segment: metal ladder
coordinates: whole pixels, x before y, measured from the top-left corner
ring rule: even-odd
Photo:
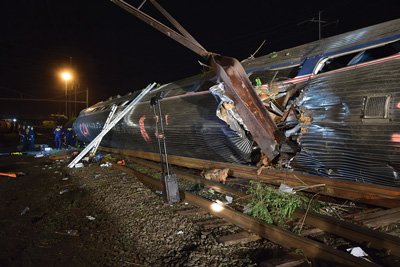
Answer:
[[[69,168],[73,168],[87,153],[97,145],[97,147],[101,140],[118,122],[136,105],[156,84],[157,83],[152,83],[147,86],[129,105],[110,122],[100,133],[79,155],[68,165]]]
[[[103,129],[106,129],[108,126],[117,108],[117,105],[113,104],[115,105],[112,105],[111,110],[103,127]],[[96,152],[101,142],[102,138],[100,138],[95,145],[89,154],[89,155],[93,156]]]

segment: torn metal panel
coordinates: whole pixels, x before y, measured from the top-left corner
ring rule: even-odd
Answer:
[[[240,116],[244,121],[252,136],[266,156],[271,161],[279,154],[277,145],[285,138],[278,129],[265,108],[254,89],[243,68],[239,62],[232,58],[218,56],[211,56],[211,65],[218,76],[225,84],[225,89],[229,98],[233,100]]]

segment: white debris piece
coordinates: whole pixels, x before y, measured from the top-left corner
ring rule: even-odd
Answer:
[[[369,255],[359,247],[353,247],[355,248],[350,248],[346,250],[351,253],[351,255],[355,256],[356,257],[366,257]]]
[[[233,200],[233,197],[229,196],[225,196],[225,199],[228,201],[224,204],[231,204]]]
[[[83,163],[77,163],[76,165],[75,163],[75,168],[83,168],[84,167]]]
[[[91,216],[87,216],[85,217],[91,221],[94,221],[95,219],[95,217]]]
[[[293,190],[294,189],[285,184],[281,183],[280,188],[279,186],[279,191],[290,194],[294,194],[297,193]]]

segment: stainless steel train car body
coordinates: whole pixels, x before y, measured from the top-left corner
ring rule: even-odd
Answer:
[[[295,143],[298,149],[281,147],[281,163],[291,168],[335,179],[342,179],[393,186],[400,186],[400,53],[400,19],[398,19],[267,55],[242,63],[260,96],[270,112],[275,118],[275,122],[291,143]],[[259,152],[249,133],[234,120],[224,119],[218,113],[225,100],[214,96],[208,89],[218,81],[213,75],[203,77],[199,75],[159,87],[157,91],[165,91],[166,95],[161,104],[165,118],[168,152],[175,155],[236,163],[249,163]],[[102,146],[153,152],[157,152],[157,148],[153,117],[149,102],[155,91],[129,113],[102,141]],[[113,103],[119,104],[122,111],[125,101],[133,99],[135,93],[99,103],[82,111],[74,124],[74,128],[80,140],[89,142],[99,133]]]

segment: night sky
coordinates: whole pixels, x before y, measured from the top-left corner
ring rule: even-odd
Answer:
[[[201,57],[143,22],[134,16],[108,0],[16,0],[12,1],[0,0],[0,90],[2,98],[40,98],[65,99],[65,83],[59,74],[65,69],[71,69],[75,72],[73,82],[78,91],[89,89],[89,106],[118,94],[123,95],[142,88],[151,82],[166,83],[197,74],[202,70],[197,60],[203,61]],[[318,40],[318,24],[309,20],[318,20],[318,11],[322,11],[322,20],[328,22],[323,24],[322,33],[323,38],[398,18],[400,17],[394,1],[295,1],[236,1],[209,0],[199,1],[159,0],[157,1],[209,51],[243,60],[252,54],[265,39],[267,41],[256,56],[258,56]],[[45,115],[64,111],[66,103],[7,101],[1,100],[0,115],[18,116],[18,114],[32,114]],[[141,9],[169,26],[170,25],[148,0]],[[143,0],[126,0],[130,5],[139,6]],[[84,100],[85,93],[78,95],[78,100]],[[85,106],[78,105],[78,112]]]

